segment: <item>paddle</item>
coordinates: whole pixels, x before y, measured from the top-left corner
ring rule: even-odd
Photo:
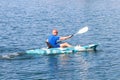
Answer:
[[[82,34],[88,31],[88,27],[87,26],[83,27],[81,30],[80,28],[78,32],[71,35],[70,35],[69,39],[70,38],[79,34]],[[62,41],[60,40],[59,40],[58,43]]]
[[[80,34],[82,34],[88,31],[88,27],[86,26],[84,27],[77,32],[78,33],[73,34],[73,36]]]
[[[82,34],[88,31],[88,27],[86,26],[81,29],[78,29],[80,30],[76,33],[72,34],[70,38],[73,36],[75,36],[79,34]]]

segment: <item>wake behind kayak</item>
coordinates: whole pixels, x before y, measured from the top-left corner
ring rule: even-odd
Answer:
[[[13,59],[17,57],[25,54],[26,53],[19,53],[15,52],[17,53],[12,53],[0,55],[0,58],[1,60],[6,59]]]

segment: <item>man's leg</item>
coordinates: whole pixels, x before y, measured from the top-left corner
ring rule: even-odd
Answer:
[[[67,43],[64,43],[60,44],[60,47],[63,48],[67,47],[71,47],[71,45]]]

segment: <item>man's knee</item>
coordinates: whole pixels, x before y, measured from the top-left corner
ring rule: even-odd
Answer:
[[[65,42],[65,43],[60,44],[60,47],[68,47],[69,45],[69,44]]]

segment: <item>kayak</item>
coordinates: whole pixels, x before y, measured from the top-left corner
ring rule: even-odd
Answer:
[[[51,48],[47,49],[47,48],[38,49],[34,49],[25,51],[26,54],[38,54],[42,55],[47,54],[65,54],[78,52],[91,51],[95,51],[97,46],[99,45],[97,44],[89,44],[91,45],[82,46],[78,46],[63,48]]]

